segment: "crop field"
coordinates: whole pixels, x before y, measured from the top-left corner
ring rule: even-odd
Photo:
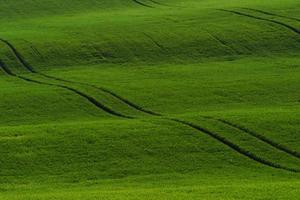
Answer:
[[[186,200],[195,199],[216,200],[299,199],[300,193],[300,0],[100,0],[0,0],[0,200],[144,200]]]

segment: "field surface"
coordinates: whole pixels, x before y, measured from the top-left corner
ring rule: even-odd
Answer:
[[[98,199],[117,200],[187,200],[191,199],[224,200],[288,199],[298,200],[300,194],[300,4],[298,0],[135,0],[0,0],[0,200],[94,200]]]

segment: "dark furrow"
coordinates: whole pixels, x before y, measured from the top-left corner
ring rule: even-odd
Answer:
[[[179,119],[175,119],[165,118],[184,125],[185,125],[202,132],[205,133],[220,142],[226,145],[237,152],[257,162],[274,168],[286,170],[292,172],[300,172],[300,170],[287,167],[281,165],[264,159],[259,157],[252,153],[242,148],[223,137],[199,126]],[[133,117],[126,116],[115,111],[105,106],[92,97],[83,93],[83,92],[67,86],[39,81],[27,78],[27,77],[17,75],[11,72],[5,65],[1,60],[0,64],[1,68],[9,75],[13,76],[26,81],[44,85],[53,86],[65,89],[77,94],[86,99],[91,103],[106,112],[113,115],[124,118],[131,118]],[[139,106],[131,102],[108,90],[88,84],[77,82],[66,80],[59,78],[40,73],[38,73],[43,76],[57,80],[63,81],[71,83],[75,83],[87,85],[93,87],[102,91],[108,93],[117,98],[128,105],[136,109],[149,114],[157,116],[163,116],[161,114],[146,110]],[[21,63],[24,65],[25,62],[33,71],[30,72],[36,73],[32,68],[23,58],[19,52],[9,43],[4,42],[9,45]]]
[[[223,119],[216,119],[219,121],[229,126],[239,130],[252,136],[259,140],[264,142],[270,145],[279,150],[287,153],[294,157],[299,158],[300,158],[300,153],[296,151],[290,149],[262,135],[250,130],[249,129],[242,126],[228,121]]]
[[[22,56],[12,44],[6,40],[0,38],[0,42],[1,41],[7,45],[12,51],[15,55],[19,61],[26,69],[32,73],[36,73],[36,72],[30,64],[26,62],[26,61]]]
[[[153,3],[158,5],[170,7],[177,8],[185,8],[183,6],[175,5],[174,4],[162,3],[158,1],[152,0],[147,0]]]
[[[267,15],[279,17],[288,19],[293,20],[300,22],[300,19],[293,17],[286,16],[282,15],[269,12],[261,10],[250,8],[242,7],[242,9],[247,10],[248,10],[260,13]]]
[[[150,39],[154,44],[162,50],[165,50],[165,47],[160,44],[152,38],[149,34],[145,33],[143,33],[146,37]]]
[[[2,60],[0,60],[0,68],[8,75],[12,76],[16,76],[11,70],[7,68]]]
[[[81,85],[91,87],[100,91],[108,94],[112,96],[129,106],[137,110],[151,115],[158,116],[162,116],[161,114],[154,112],[150,110],[148,110],[140,106],[117,94],[112,91],[105,88],[96,86],[91,84],[75,81],[68,80],[59,78],[45,74],[41,73],[37,73],[45,77],[56,80],[61,81],[68,83],[78,84]]]
[[[267,19],[265,18],[252,15],[245,13],[241,13],[243,12],[229,10],[221,9],[216,9],[218,10],[231,13],[238,15],[247,17],[259,20],[264,21],[270,22],[284,27],[288,29],[297,34],[300,34],[300,30],[299,30],[296,28],[292,26],[276,20],[271,19]]]
[[[227,44],[226,42],[222,40],[218,37],[208,31],[206,31],[212,38],[221,44],[221,45],[226,47],[234,52],[238,54],[240,54],[240,52],[239,52],[235,49]]]
[[[153,0],[147,0],[155,4],[164,6],[173,7],[171,5],[163,3]]]
[[[9,75],[23,80],[29,82],[44,85],[57,87],[68,90],[84,98],[97,107],[106,112],[112,115],[119,117],[131,119],[134,117],[127,116],[117,112],[107,107],[98,101],[94,98],[78,90],[71,87],[57,84],[49,83],[32,79],[19,75],[15,74],[9,70],[6,66],[2,61],[0,61],[0,65],[3,70]]]
[[[100,88],[95,86],[90,85],[95,88],[103,91],[110,94],[123,102],[132,107],[135,108],[135,109],[148,114],[156,116],[162,116],[162,114],[154,112],[150,110],[148,110],[128,100],[111,91],[104,88]]]
[[[0,40],[0,41],[5,42],[3,43],[7,44],[21,64],[30,72],[38,74],[47,78],[53,79],[55,80],[62,81],[68,83],[73,83],[88,86],[96,89],[109,94],[118,99],[129,106],[135,109],[148,114],[157,116],[161,116],[161,115],[152,111],[150,111],[139,106],[115,93],[107,89],[100,87],[95,86],[91,84],[84,83],[73,81],[67,80],[60,78],[52,76],[39,72],[35,71],[33,67],[26,61],[18,50],[9,42],[5,40],[1,39]],[[8,67],[7,70],[9,70]]]
[[[26,81],[40,84],[44,85],[53,86],[61,88],[66,89],[84,98],[97,107],[106,112],[112,115],[119,117],[131,119],[134,117],[124,115],[109,108],[98,101],[94,98],[78,90],[71,87],[62,85],[49,83],[35,80],[31,79],[28,78],[23,76],[17,75],[17,77]]]
[[[28,40],[22,39],[25,43],[27,43],[30,48],[31,48],[33,53],[38,57],[43,60],[44,58],[44,57],[40,51],[30,42]]]
[[[154,7],[141,2],[137,0],[131,0],[137,4],[141,5],[142,6],[150,8],[154,8]]]
[[[187,121],[176,119],[168,119],[177,122],[190,127],[196,130],[206,134],[211,137],[229,147],[236,152],[242,155],[247,157],[252,160],[259,163],[270,167],[284,170],[297,173],[300,173],[300,170],[284,166],[281,165],[265,159],[258,156],[253,153],[246,150],[236,144],[217,134],[204,128]]]
[[[39,52],[37,48],[31,45],[32,46],[30,46],[33,51],[36,55],[42,59],[43,59],[43,55]]]

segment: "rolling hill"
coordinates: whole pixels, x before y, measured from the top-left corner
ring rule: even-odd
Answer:
[[[35,0],[0,0],[1,31],[0,38],[0,199],[67,199],[250,199],[298,199],[300,180],[300,18],[300,2],[295,0],[254,1],[196,0]]]

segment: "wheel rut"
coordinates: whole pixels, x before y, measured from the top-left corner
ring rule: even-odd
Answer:
[[[4,71],[7,75],[29,82],[38,84],[43,85],[51,86],[60,88],[65,89],[80,96],[84,98],[94,105],[95,106],[103,111],[104,111],[109,114],[112,115],[123,118],[131,119],[134,117],[124,115],[109,108],[98,101],[94,98],[82,92],[81,91],[71,87],[63,85],[50,83],[45,82],[28,78],[24,76],[18,75],[10,71],[8,67],[6,67],[5,63],[2,61],[0,61],[0,66]]]
[[[300,170],[284,166],[265,159],[258,156],[251,152],[244,149],[238,145],[232,142],[226,138],[221,136],[218,134],[193,123],[182,120],[176,119],[171,119],[171,120],[182,124],[199,131],[211,137],[227,146],[236,152],[242,155],[247,157],[252,160],[259,163],[270,167],[284,170],[292,172],[300,173]]]
[[[221,39],[215,35],[208,31],[206,31],[209,35],[209,36],[219,43],[220,45],[226,47],[226,48],[231,50],[233,52],[237,54],[242,54],[234,48],[230,46],[227,42]]]
[[[230,13],[237,15],[238,15],[254,19],[262,21],[264,21],[279,25],[286,28],[295,33],[299,35],[300,35],[300,30],[290,25],[276,20],[270,19],[265,18],[253,15],[250,14],[237,11],[222,9],[217,9],[217,10]]]
[[[279,17],[287,19],[292,20],[299,22],[300,22],[300,19],[293,17],[286,16],[282,15],[269,12],[257,9],[251,8],[242,7],[241,9],[253,11],[259,13],[260,13],[271,16]]]
[[[25,69],[30,72],[33,73],[40,75],[47,78],[51,79],[68,83],[78,84],[81,85],[91,87],[100,91],[108,94],[119,100],[124,103],[133,108],[141,112],[152,115],[156,116],[160,116],[162,115],[152,111],[151,111],[141,107],[140,106],[117,94],[112,91],[102,87],[100,87],[90,84],[74,81],[67,80],[53,76],[42,73],[37,71],[26,61],[18,50],[9,42],[5,40],[1,39],[0,40],[0,41],[4,42],[12,51],[18,60]]]
[[[1,41],[7,45],[11,50],[14,54],[18,60],[26,69],[32,73],[36,73],[36,72],[30,64],[26,62],[26,61],[18,51],[11,43],[6,40],[0,38],[0,42]]]
[[[105,88],[101,87],[95,85],[82,82],[68,80],[51,76],[46,74],[38,73],[39,74],[47,78],[51,79],[68,83],[76,84],[93,88],[101,92],[108,94],[117,99],[128,106],[133,108],[138,111],[151,115],[156,116],[163,116],[160,114],[155,112],[144,108],[123,97],[119,95],[112,91]]]
[[[132,0],[132,1],[141,6],[149,8],[156,8],[152,6],[144,3],[138,0]]]
[[[286,153],[294,157],[299,158],[300,158],[300,153],[296,151],[292,150],[287,147],[276,142],[264,136],[263,135],[250,130],[247,128],[242,126],[235,123],[233,123],[227,120],[221,119],[219,117],[218,121],[229,126],[239,130],[245,133],[254,137],[259,140],[272,146],[277,149]]]
[[[6,66],[2,60],[0,60],[0,65],[1,69],[5,72],[4,73],[10,76],[16,76],[10,69],[6,67]]]
[[[299,173],[300,170],[287,167],[277,163],[262,158],[232,142],[224,137],[218,134],[193,123],[179,119],[170,118],[166,117],[162,114],[147,110],[142,107],[137,105],[113,92],[109,90],[92,85],[83,83],[79,83],[81,84],[88,85],[95,88],[108,93],[135,109],[148,114],[155,116],[159,116],[167,120],[172,121],[191,128],[207,135],[221,143],[227,146],[237,153],[243,155],[256,162],[273,168],[285,170],[291,172]],[[22,76],[15,74],[8,69],[4,63],[0,60],[0,66],[6,73],[8,75],[21,79],[25,81],[43,85],[46,85],[60,88],[65,89],[74,93],[84,98],[97,107],[106,112],[112,115],[123,118],[131,119],[134,117],[124,115],[109,108],[99,102],[94,98],[78,90],[68,86],[57,84],[49,83],[32,79]],[[22,56],[9,42],[5,42],[13,51],[15,53],[21,64],[25,65],[24,63],[31,67],[31,70],[27,69],[29,71],[33,73],[39,74],[49,78],[66,82],[73,83],[77,83],[79,82],[70,81],[36,72],[25,60]]]
[[[147,0],[155,4],[163,6],[174,7],[168,4],[162,3],[158,1],[152,0]]]
[[[152,36],[146,33],[143,33],[146,37],[152,41],[155,45],[156,46],[163,51],[165,51],[165,47],[159,43],[155,40],[154,39]]]

